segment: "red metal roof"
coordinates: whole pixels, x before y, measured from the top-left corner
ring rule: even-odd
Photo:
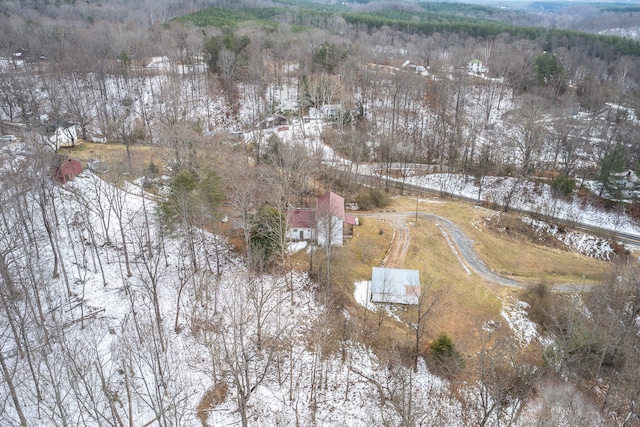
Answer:
[[[76,176],[82,172],[82,167],[81,163],[77,160],[66,157],[60,155],[56,155],[53,160],[54,166],[53,166],[55,178],[57,181],[63,184],[72,179]]]
[[[317,203],[317,217],[320,218],[326,216],[330,213],[330,214],[339,218],[344,221],[345,217],[344,198],[336,194],[331,192],[327,192],[326,194],[318,198]]]
[[[296,209],[294,210],[290,210],[285,212],[286,217],[290,228],[312,228],[315,220],[315,211],[312,209]]]

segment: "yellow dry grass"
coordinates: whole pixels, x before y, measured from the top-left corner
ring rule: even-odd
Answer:
[[[428,283],[429,291],[438,295],[439,300],[434,314],[428,321],[427,333],[423,340],[423,347],[444,331],[451,337],[459,350],[468,355],[476,354],[479,349],[483,324],[490,319],[503,323],[500,313],[503,301],[511,297],[517,297],[521,291],[488,283],[475,273],[469,274],[451,248],[439,228],[431,221],[420,218],[416,224],[409,218],[410,244],[403,268],[419,269],[423,284]],[[596,281],[605,276],[609,267],[608,263],[568,252],[512,239],[482,225],[485,217],[496,214],[492,211],[456,201],[421,197],[419,203],[419,211],[445,217],[453,222],[475,241],[474,248],[489,266],[504,274],[508,273],[520,279],[536,283],[540,281],[582,283],[589,280]],[[356,280],[370,279],[371,267],[379,265],[391,243],[392,227],[389,223],[371,218],[364,218],[362,226],[355,228],[353,239],[347,241],[343,247],[334,249],[332,271],[335,297],[340,300],[340,305],[351,313],[361,326],[360,338],[380,355],[395,347],[410,351],[412,337],[409,327],[390,318],[382,318],[379,313],[368,312],[353,300],[353,285]],[[416,199],[411,197],[396,197],[387,209],[402,212],[415,212]],[[308,269],[308,255],[304,252],[294,256],[295,263],[304,269]],[[396,314],[405,321],[411,321],[412,309],[397,307]],[[314,263],[318,265],[323,263],[322,254],[317,253]]]
[[[434,339],[442,332],[446,332],[462,350],[475,347],[475,333],[481,326],[484,321],[497,318],[501,308],[500,295],[476,274],[469,275],[449,246],[441,231],[431,222],[419,219],[418,224],[409,228],[411,239],[405,267],[419,270],[422,283],[428,285],[428,291],[439,294],[439,300],[435,313],[429,321],[427,340]]]
[[[445,203],[436,202],[430,203],[420,203],[420,211],[427,212],[442,216],[452,221],[468,235],[475,242],[474,248],[488,266],[500,274],[512,276],[521,280],[532,283],[597,283],[603,280],[610,268],[610,263],[560,249],[552,248],[512,238],[506,233],[499,233],[489,229],[483,225],[483,219],[497,212],[466,203],[449,200]]]
[[[374,266],[379,266],[383,258],[389,247],[393,233],[392,227],[389,223],[371,218],[364,218],[360,217],[360,225],[354,228],[353,238],[346,240],[346,244],[336,252],[335,256],[338,269],[341,272],[343,280],[352,282],[356,280],[369,279],[371,275],[371,268]]]
[[[157,167],[162,168],[163,162],[160,152],[157,148],[145,145],[134,145],[130,147],[131,158],[127,158],[126,148],[124,144],[116,143],[109,143],[105,144],[82,141],[82,143],[74,148],[64,148],[60,150],[60,154],[65,154],[84,162],[95,160],[105,163],[112,170],[124,171],[132,173],[134,175],[141,175],[148,167],[152,161]]]

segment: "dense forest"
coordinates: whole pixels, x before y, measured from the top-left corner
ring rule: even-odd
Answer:
[[[609,35],[640,28],[640,15],[633,4],[557,2],[490,5],[465,3],[158,0],[7,0],[0,2],[0,216],[0,392],[1,425],[287,425],[640,425],[638,330],[640,299],[636,254],[612,239],[623,223],[635,227],[640,217],[636,176],[640,175],[640,40]],[[521,239],[521,222],[507,222],[520,188],[530,200],[550,189],[552,202],[530,215],[553,222],[560,219],[555,204],[576,199],[580,211],[594,207],[615,218],[610,232],[611,257],[595,262],[572,253],[570,273],[555,271],[513,291],[463,273],[432,273],[448,264],[437,250],[448,235],[444,228],[418,229],[418,208],[425,193],[409,180],[419,174],[441,177],[442,196],[459,182],[474,182],[478,190],[472,215],[487,215],[470,226],[510,234],[510,244]],[[424,292],[415,307],[369,309],[354,302],[354,285],[382,261],[393,231],[390,224],[368,215],[345,248],[317,244],[295,255],[289,248],[287,210],[315,208],[317,197],[330,190],[341,194],[350,205],[379,215],[391,203],[415,205],[415,242],[433,249],[418,286]],[[92,169],[73,181],[50,175],[73,156]],[[543,339],[522,338],[505,310],[519,313]],[[533,234],[529,242],[541,259],[562,252]],[[551,292],[554,279],[569,287],[579,277],[591,292]],[[490,180],[505,191],[491,201],[482,190]],[[471,293],[458,298],[449,290],[468,280]],[[480,244],[480,255],[491,254],[490,244]],[[576,224],[566,221],[554,225],[564,230]]]

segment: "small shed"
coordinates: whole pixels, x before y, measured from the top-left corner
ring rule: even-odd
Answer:
[[[420,292],[419,270],[373,267],[372,271],[371,292],[370,298],[372,302],[413,305],[419,304]]]
[[[55,180],[60,183],[63,184],[72,179],[82,172],[82,165],[78,160],[74,159],[64,156],[60,155],[55,155],[53,163],[53,175]]]
[[[344,236],[349,238],[353,237],[353,227],[359,225],[359,220],[357,216],[353,214],[345,213],[344,223],[343,230]]]

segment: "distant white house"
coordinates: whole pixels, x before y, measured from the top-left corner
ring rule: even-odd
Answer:
[[[343,106],[340,104],[326,104],[328,105],[323,105],[320,109],[323,118],[328,121],[334,121],[339,119],[343,113]]]
[[[428,75],[428,71],[426,67],[424,66],[412,64],[410,61],[406,61],[402,66],[402,68],[408,68],[414,71],[415,73],[420,74],[424,76]]]
[[[46,125],[45,130],[48,144],[56,151],[65,147],[74,147],[78,141],[77,132],[75,124],[62,120],[56,120]]]
[[[420,292],[420,282],[418,270],[372,267],[371,293],[370,298],[372,302],[397,304],[414,305],[419,304]]]
[[[484,74],[489,72],[488,67],[484,66],[481,60],[473,58],[467,65],[467,68],[470,73],[477,74]]]

